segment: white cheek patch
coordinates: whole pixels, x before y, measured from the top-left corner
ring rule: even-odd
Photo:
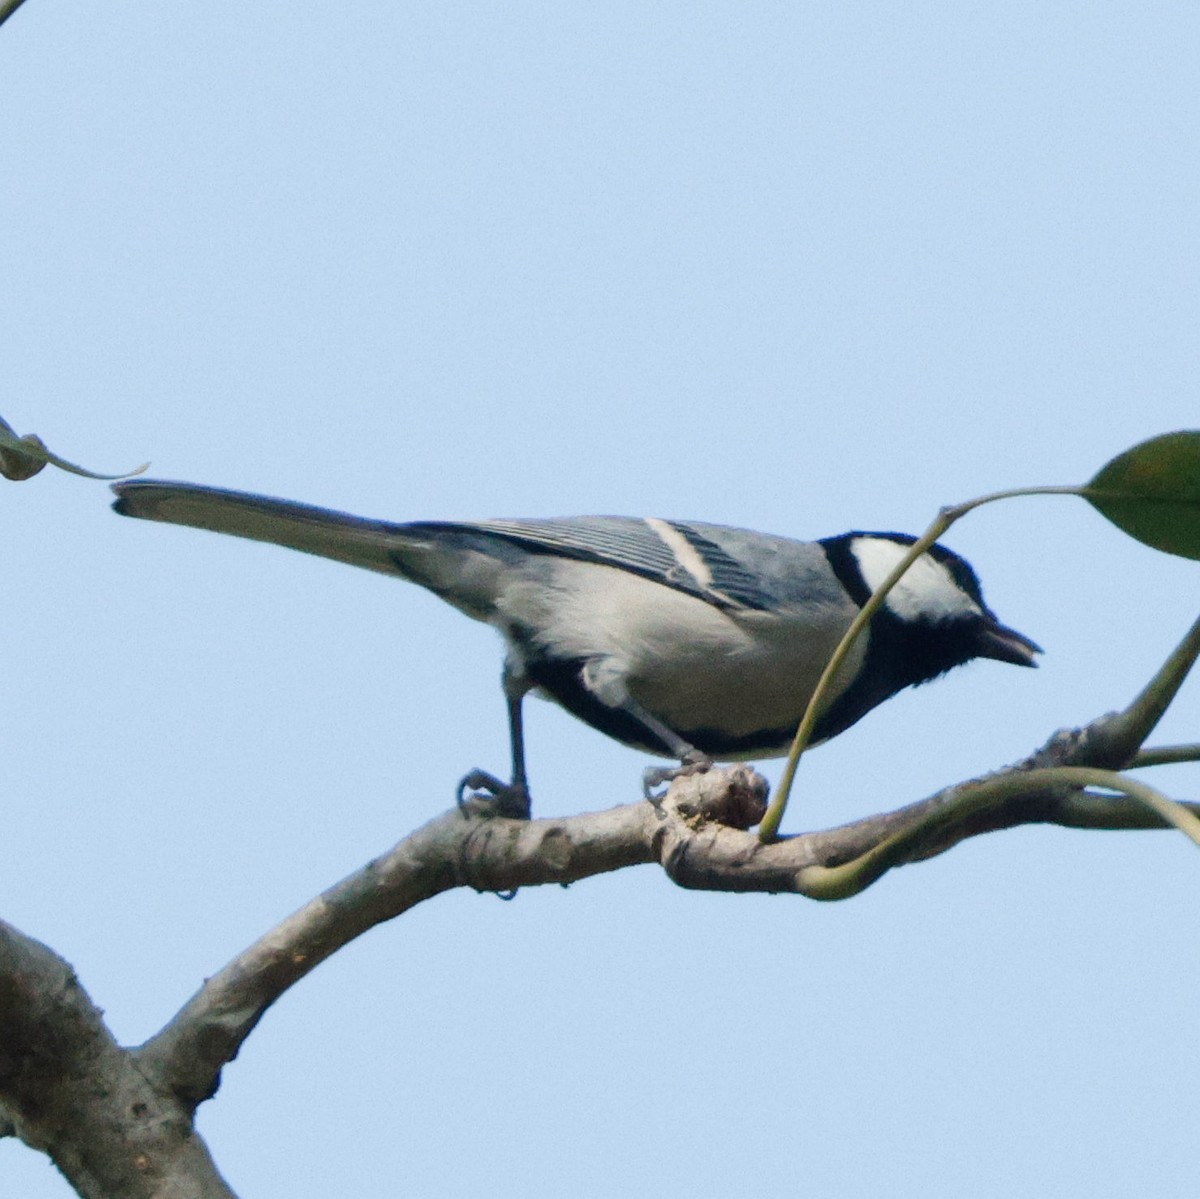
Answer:
[[[901,620],[923,619],[934,621],[981,612],[979,606],[959,587],[946,567],[926,553],[908,568],[907,572],[887,596],[886,605]],[[852,549],[865,583],[872,592],[880,586],[908,551],[908,547],[886,539],[863,537],[853,541]]]

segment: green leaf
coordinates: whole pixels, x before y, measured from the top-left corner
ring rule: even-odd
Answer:
[[[1106,464],[1080,492],[1105,517],[1134,538],[1151,547],[1183,557],[1200,559],[1200,431],[1190,430],[1161,435],[1137,445]]]
[[[140,466],[134,470],[117,475],[99,474],[61,458],[46,447],[40,438],[32,434],[18,437],[9,424],[0,417],[0,475],[14,481],[23,481],[34,476],[49,464],[71,473],[98,480],[114,480],[140,473],[147,468],[148,463]]]

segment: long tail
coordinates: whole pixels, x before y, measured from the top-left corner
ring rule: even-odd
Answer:
[[[205,529],[284,546],[384,573],[410,577],[402,562],[403,554],[412,547],[413,535],[402,525],[367,519],[328,509],[253,494],[184,483],[153,481],[133,481],[114,484],[114,510],[123,515]]]

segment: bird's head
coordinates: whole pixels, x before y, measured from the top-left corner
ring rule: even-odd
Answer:
[[[888,640],[891,654],[899,659],[892,664],[906,676],[900,687],[925,681],[974,658],[987,658],[1027,667],[1036,667],[1040,647],[1028,637],[1001,623],[985,603],[977,575],[969,563],[949,549],[936,544],[910,567],[888,596],[877,620],[879,638]],[[891,533],[854,533],[846,535],[845,549],[860,580],[855,597],[860,603],[885,580],[916,539],[908,535]]]

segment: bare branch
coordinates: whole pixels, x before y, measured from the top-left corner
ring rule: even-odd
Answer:
[[[205,1146],[192,1128],[190,1117],[173,1098],[155,1090],[113,1038],[69,965],[45,946],[0,921],[0,1027],[5,1031],[0,1047],[0,1097],[13,1132],[27,1144],[48,1154],[79,1194],[86,1198],[119,1195],[133,1199],[230,1199],[231,1193],[218,1175]]]
[[[1200,761],[1200,744],[1193,743],[1174,746],[1153,747],[1139,751],[1130,764],[1134,768],[1138,768],[1159,765],[1188,763]]]
[[[216,1091],[221,1067],[235,1057],[241,1044],[265,1011],[283,992],[339,948],[371,928],[446,890],[464,885],[486,892],[553,882],[563,883],[653,860],[654,807],[643,803],[561,820],[518,821],[452,811],[421,827],[390,851],[323,893],[277,926],[211,978],[170,1023],[138,1051],[141,1068],[193,1107]]]
[[[919,802],[834,829],[804,834],[765,844],[747,830],[765,811],[766,782],[744,765],[678,779],[662,802],[638,803],[574,817],[525,821],[454,811],[437,818],[282,922],[208,981],[168,1025],[136,1053],[146,1074],[192,1107],[215,1093],[221,1072],[273,1001],[317,964],[369,928],[458,885],[494,892],[550,883],[566,883],[632,865],[658,862],[677,885],[695,889],[795,893],[828,900],[857,892],[895,866],[927,859],[970,837],[1026,823],[1055,823],[1078,828],[1162,828],[1166,822],[1126,797],[1094,795],[1073,786],[1046,786],[1044,771],[1029,778],[1031,766],[1090,765],[1091,739],[1087,729],[1058,734],[1031,758],[1008,770],[955,786]],[[821,872],[844,866],[888,843],[887,857],[855,874],[852,888],[831,889]],[[973,788],[992,787],[1004,780],[1006,798],[983,808],[963,801]]]
[[[1095,752],[1104,752],[1105,760],[1079,764],[1104,766],[1119,769],[1130,764],[1169,706],[1200,655],[1200,619],[1198,619],[1147,685],[1124,711],[1094,725],[1091,730]]]

